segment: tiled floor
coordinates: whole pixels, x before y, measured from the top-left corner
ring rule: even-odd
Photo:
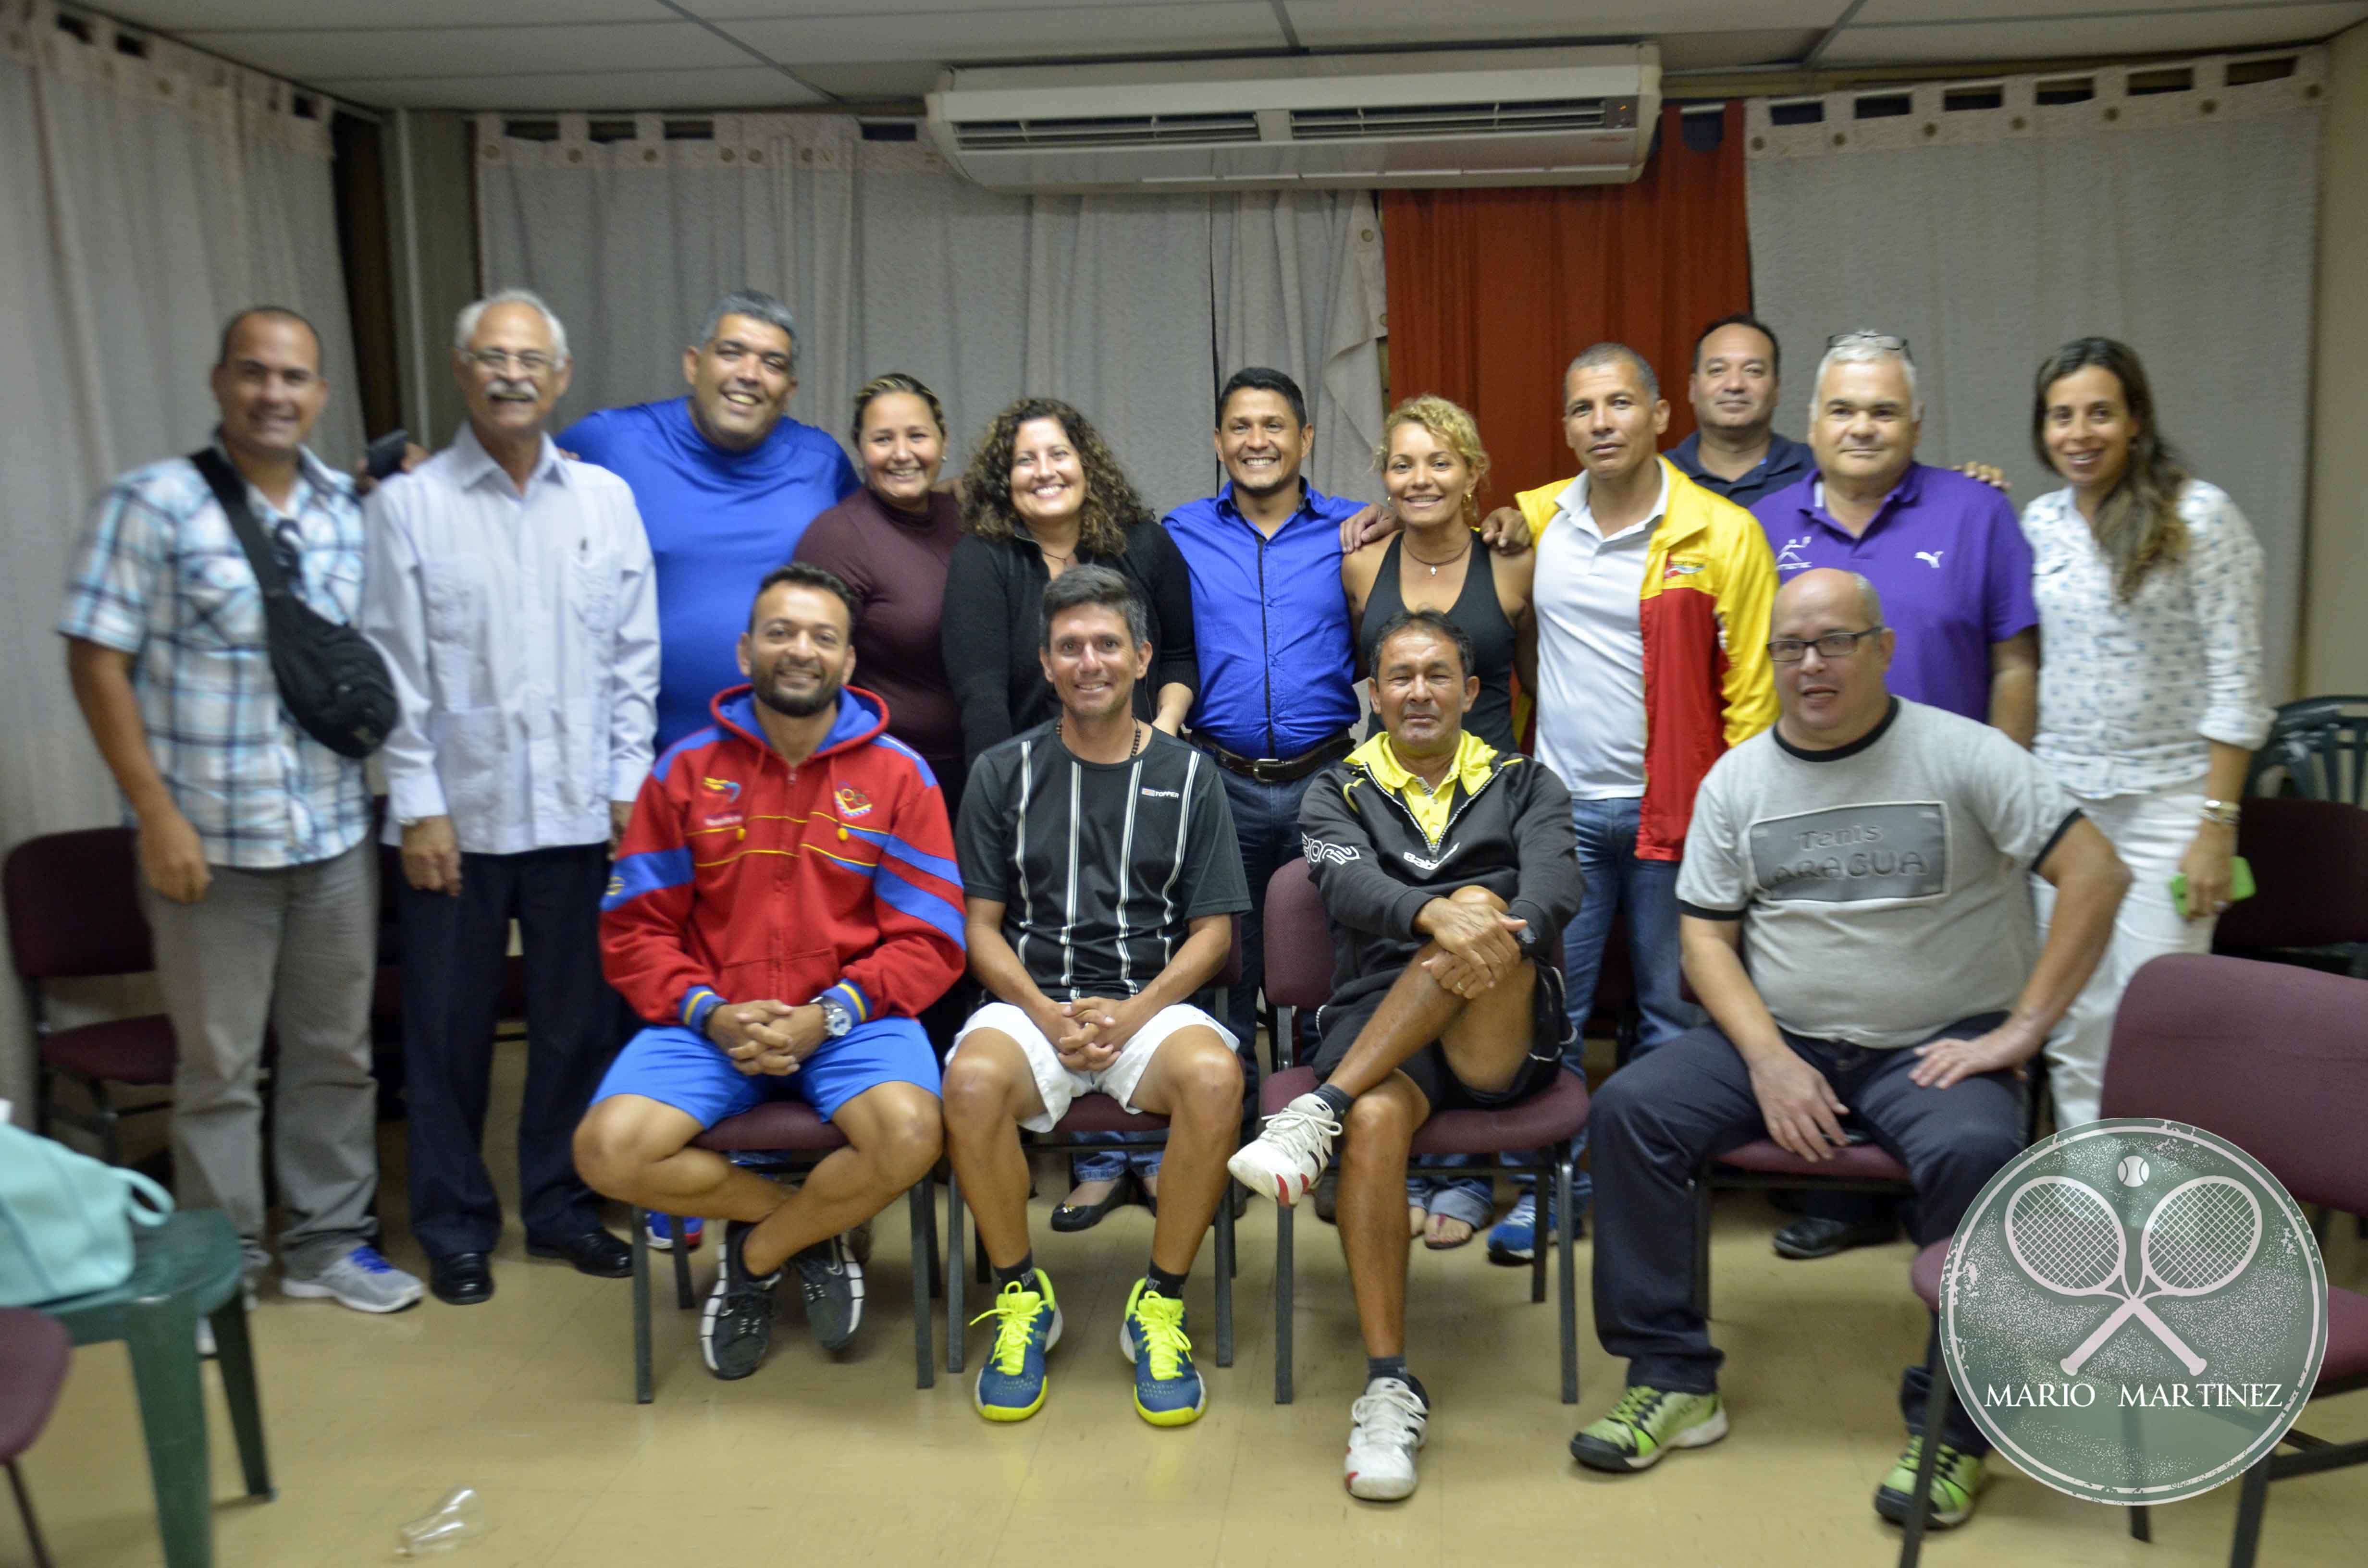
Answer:
[[[660,1275],[655,1403],[632,1403],[629,1287],[524,1258],[515,1226],[496,1262],[496,1299],[466,1311],[434,1302],[383,1320],[267,1292],[256,1321],[277,1501],[245,1503],[218,1398],[213,1446],[219,1561],[226,1568],[318,1568],[393,1561],[397,1527],[461,1483],[479,1488],[495,1529],[443,1559],[458,1568],[708,1562],[1058,1565],[1458,1563],[1875,1564],[1896,1558],[1898,1534],[1872,1513],[1871,1490],[1901,1443],[1894,1401],[1898,1368],[1921,1351],[1924,1325],[1906,1283],[1906,1244],[1807,1265],[1778,1261],[1766,1243],[1776,1216],[1753,1197],[1723,1201],[1713,1248],[1732,1437],[1628,1480],[1580,1471],[1565,1451],[1571,1432],[1617,1394],[1619,1369],[1594,1345],[1580,1246],[1581,1404],[1556,1400],[1554,1309],[1528,1302],[1526,1273],[1488,1267],[1480,1246],[1412,1256],[1411,1358],[1436,1406],[1417,1494],[1401,1506],[1355,1504],[1339,1485],[1341,1449],[1363,1367],[1334,1233],[1311,1220],[1300,1227],[1297,1401],[1272,1404],[1272,1208],[1257,1204],[1243,1225],[1235,1366],[1214,1367],[1211,1254],[1204,1248],[1190,1301],[1212,1407],[1193,1427],[1156,1431],[1133,1415],[1117,1317],[1148,1246],[1150,1218],[1130,1207],[1083,1236],[1053,1236],[1043,1223],[1059,1187],[1049,1171],[1036,1209],[1038,1257],[1052,1271],[1067,1319],[1044,1412],[1019,1426],[989,1426],[971,1410],[967,1381],[942,1374],[931,1392],[913,1388],[908,1246],[902,1206],[882,1215],[864,1329],[842,1360],[817,1354],[790,1306],[762,1371],[737,1384],[710,1379]],[[159,1562],[139,1426],[120,1346],[81,1350],[56,1419],[24,1467],[60,1563],[122,1568]],[[2156,1512],[2153,1546],[2129,1541],[2120,1512],[2070,1500],[1999,1465],[1973,1524],[1930,1545],[1932,1564],[2179,1568],[2226,1562],[2235,1489]],[[2368,1467],[2274,1487],[2261,1562],[2305,1565],[2368,1563]],[[2302,1425],[2330,1440],[2368,1437],[2368,1392],[2312,1407]],[[400,1222],[402,1131],[383,1129],[393,1257],[423,1267]],[[2357,1290],[2368,1282],[2368,1250],[2345,1233],[2329,1246],[2329,1276]],[[25,1560],[13,1520],[0,1519],[0,1565]],[[971,1369],[985,1346],[982,1328],[970,1330]],[[502,1075],[515,1105],[516,1049]],[[693,1256],[703,1285],[713,1246]]]

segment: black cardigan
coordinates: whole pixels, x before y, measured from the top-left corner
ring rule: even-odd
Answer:
[[[953,547],[940,620],[943,656],[961,712],[966,756],[973,763],[986,748],[1059,715],[1059,701],[1040,665],[1042,594],[1051,578],[1038,547],[1024,539],[991,540],[966,532]],[[1159,688],[1180,684],[1197,693],[1199,683],[1189,571],[1182,554],[1161,525],[1145,521],[1128,529],[1125,553],[1110,560],[1079,555],[1078,563],[1110,566],[1129,579],[1145,602],[1154,653],[1150,674],[1136,686],[1134,704],[1139,718],[1152,719]]]

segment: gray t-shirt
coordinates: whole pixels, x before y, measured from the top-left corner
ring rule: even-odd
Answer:
[[[1771,728],[1725,754],[1707,774],[1697,797],[1677,890],[1684,914],[1744,922],[1742,954],[1753,983],[1780,1027],[1798,1034],[1886,1050],[1920,1042],[1952,1021],[2012,1007],[2036,960],[2038,944],[2028,876],[2078,813],[2038,762],[1993,727],[1896,697],[1890,715],[1858,744],[1825,752],[1792,748]]]

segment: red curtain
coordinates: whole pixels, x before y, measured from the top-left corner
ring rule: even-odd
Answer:
[[[1493,463],[1487,505],[1577,472],[1558,419],[1561,370],[1579,350],[1604,339],[1626,342],[1652,362],[1673,409],[1666,442],[1680,439],[1694,425],[1683,387],[1695,335],[1705,323],[1750,305],[1741,104],[1729,103],[1715,150],[1689,149],[1677,107],[1665,108],[1658,144],[1642,177],[1628,185],[1389,192],[1383,195],[1390,392],[1395,401],[1427,392],[1447,396],[1474,413]]]

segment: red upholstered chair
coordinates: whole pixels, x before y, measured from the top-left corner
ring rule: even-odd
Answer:
[[[1164,1147],[1169,1123],[1165,1116],[1129,1113],[1114,1099],[1098,1092],[1076,1096],[1069,1109],[1048,1133],[1022,1133],[1030,1148],[1050,1151],[1106,1150],[1107,1142],[1087,1142],[1087,1135],[1133,1134],[1140,1147]],[[1215,1250],[1214,1273],[1217,1365],[1229,1368],[1234,1361],[1233,1279],[1237,1271],[1235,1243],[1236,1207],[1230,1186],[1214,1216]],[[948,1371],[958,1374],[964,1369],[966,1306],[963,1272],[955,1263],[962,1255],[965,1217],[959,1187],[949,1167],[947,1274]],[[1239,918],[1233,921],[1231,951],[1216,980],[1214,996],[1205,990],[1197,1000],[1212,1016],[1222,1020],[1227,1016],[1224,992],[1240,982],[1244,959]],[[976,1278],[983,1283],[990,1278],[983,1246],[974,1256]],[[1254,1049],[1241,1051],[1247,1068],[1255,1072]],[[1255,1102],[1254,1082],[1245,1102]]]
[[[166,1108],[169,1102],[119,1110],[109,1085],[165,1086],[173,1082],[176,1049],[170,1020],[161,1014],[58,1028],[50,1021],[45,983],[148,972],[154,969],[152,937],[136,898],[139,875],[131,829],[111,827],[48,835],[23,842],[9,852],[1,875],[14,968],[23,985],[38,1046],[36,1129],[48,1134],[53,1122],[63,1122],[97,1136],[108,1163],[121,1163],[120,1120],[123,1116]],[[54,1091],[60,1079],[76,1085],[88,1108],[78,1110],[59,1104]]]
[[[786,1174],[808,1169],[822,1157],[847,1145],[846,1138],[803,1100],[783,1098],[721,1121],[692,1141],[693,1147],[743,1157],[741,1164],[769,1174]],[[938,1273],[937,1239],[928,1181],[926,1177],[906,1192],[913,1264],[912,1304],[917,1388],[928,1389],[934,1385],[934,1356],[931,1342],[931,1302]],[[651,1289],[647,1212],[634,1210],[632,1233],[636,1402],[648,1404],[654,1397],[651,1342]],[[673,1250],[677,1308],[689,1311],[694,1304],[687,1247],[677,1245]]]
[[[2368,810],[2341,801],[2293,798],[2257,798],[2245,801],[2237,849],[2253,869],[2259,891],[2254,897],[2233,904],[2216,924],[2213,946],[2214,953],[2294,964],[2368,979]]]
[[[54,1407],[70,1365],[74,1336],[59,1320],[28,1308],[0,1309],[0,1463],[6,1466],[36,1568],[52,1568],[17,1461],[40,1434]]]
[[[2368,1163],[2361,1150],[2368,1119],[2368,982],[2283,965],[2212,955],[2173,955],[2152,960],[2135,976],[2117,1012],[2100,1100],[2104,1117],[2167,1118],[2202,1128],[2236,1142],[2271,1171],[2297,1200],[2351,1213],[2368,1213]],[[2331,1444],[2295,1429],[2283,1440],[2297,1452],[2267,1456],[2248,1470],[2242,1483],[2231,1565],[2247,1568],[2255,1562],[2271,1481],[2368,1463],[2368,1439]],[[2330,1287],[2327,1348],[2314,1398],[2368,1388],[2368,1296]]]
[[[1552,1179],[1559,1288],[1562,1402],[1575,1404],[1578,1396],[1577,1317],[1570,1142],[1585,1127],[1590,1103],[1584,1080],[1565,1069],[1538,1095],[1498,1109],[1452,1109],[1431,1116],[1414,1135],[1410,1154],[1511,1155],[1500,1168],[1531,1171]],[[1290,1015],[1323,1006],[1332,992],[1334,963],[1330,922],[1305,861],[1294,859],[1276,870],[1265,892],[1265,991],[1286,1024],[1276,1037],[1278,1053],[1294,1038]],[[1294,1208],[1277,1207],[1275,1403],[1292,1403],[1293,1369]],[[1318,1085],[1315,1070],[1283,1062],[1260,1090],[1261,1113],[1270,1115]],[[1545,1301],[1547,1247],[1532,1249],[1531,1301]]]

